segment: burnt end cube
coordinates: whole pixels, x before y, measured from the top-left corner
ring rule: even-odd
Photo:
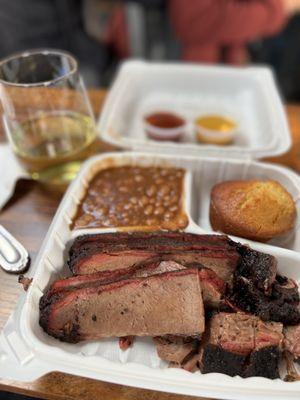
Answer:
[[[237,277],[241,276],[246,278],[250,280],[256,287],[264,291],[266,291],[270,288],[274,281],[276,276],[277,266],[277,261],[275,257],[271,255],[264,253],[256,251],[245,246],[240,245],[242,246],[238,246],[238,250],[241,255],[241,258],[236,270],[235,274]]]
[[[281,354],[279,348],[275,346],[269,346],[252,352],[249,358],[248,365],[245,369],[243,376],[245,377],[258,376],[267,378],[272,379],[276,379],[280,377],[279,374],[278,365],[280,360]]]
[[[240,313],[216,313],[210,320],[208,330],[205,336],[205,343],[203,343],[200,352],[200,370],[204,373],[214,372],[223,373],[232,376],[238,375],[244,377],[259,376],[274,379],[279,377],[278,365],[281,355],[281,345],[283,338],[283,324],[274,322],[264,322],[257,317],[252,315]]]
[[[203,351],[200,366],[201,372],[205,374],[214,372],[226,374],[231,376],[242,375],[244,367],[246,360],[247,356],[229,352],[216,345],[208,344],[203,348]]]

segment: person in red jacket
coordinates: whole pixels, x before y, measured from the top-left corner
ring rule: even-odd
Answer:
[[[247,44],[252,41],[277,34],[283,29],[290,16],[300,11],[300,0],[168,0],[167,4],[170,21],[175,35],[181,46],[181,59],[188,61],[216,63],[222,62],[233,64],[243,64],[248,60],[247,49]],[[125,20],[123,11],[120,7],[111,20],[106,41],[113,45],[122,59],[129,55]]]
[[[247,61],[246,45],[251,41],[276,34],[283,29],[290,15],[300,10],[300,1],[294,0],[194,0],[190,2],[182,0],[170,0],[169,5],[170,15],[176,35],[182,46],[182,59],[189,61],[214,62],[212,63],[222,62],[234,64],[240,64]]]

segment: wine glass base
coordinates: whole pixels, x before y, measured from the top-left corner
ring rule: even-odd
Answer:
[[[31,173],[31,177],[35,180],[40,182],[44,184],[58,186],[67,186],[76,176],[81,166],[82,161],[74,161],[67,163],[50,167],[41,171]]]

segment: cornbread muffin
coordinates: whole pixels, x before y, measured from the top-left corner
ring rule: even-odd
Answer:
[[[229,234],[263,242],[267,241],[279,235],[286,233],[294,227],[296,215],[296,208],[293,199],[289,193],[277,181],[242,180],[238,181],[229,181],[220,183],[214,186],[211,192],[210,213],[210,220],[213,230],[220,231]]]

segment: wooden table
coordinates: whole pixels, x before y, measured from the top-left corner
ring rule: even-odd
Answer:
[[[187,396],[180,396],[158,392],[143,390],[81,378],[56,372],[47,375],[33,382],[28,383],[6,380],[0,380],[0,390],[19,393],[47,399],[73,399],[88,400],[92,399],[111,400],[143,399],[148,400],[160,400],[177,399],[185,400],[194,398]],[[0,222],[18,238],[25,246],[29,250],[32,260],[34,260],[54,214],[59,203],[61,194],[45,192],[36,182],[22,181],[17,184],[15,194],[0,215]],[[17,282],[17,277],[7,274],[0,270],[0,330],[2,329],[9,316],[14,309],[19,295],[22,289]],[[300,105],[288,105],[287,111],[293,136],[293,148],[285,155],[269,161],[280,163],[300,172]],[[101,90],[94,90],[89,93],[96,115],[99,111],[106,93]],[[4,136],[0,132],[0,140],[4,140]],[[108,150],[107,146],[102,145],[103,150]]]

